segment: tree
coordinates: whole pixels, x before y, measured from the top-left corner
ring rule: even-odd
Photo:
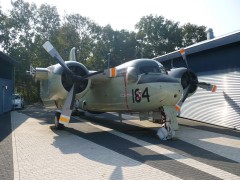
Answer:
[[[199,26],[192,24],[188,23],[182,26],[179,25],[179,22],[176,22],[166,19],[162,16],[156,16],[150,15],[142,17],[140,21],[136,25],[136,29],[138,30],[137,34],[137,38],[139,43],[138,48],[143,51],[144,56],[150,57],[154,57],[168,53],[180,48],[181,47],[185,47],[201,41],[206,40],[206,26]]]
[[[2,12],[1,5],[0,7],[0,42],[3,49],[4,38],[5,36],[4,30],[5,32],[5,24],[7,16]]]
[[[119,49],[115,49],[119,52],[119,60],[116,65],[118,65],[120,64],[136,58],[136,47],[138,43],[136,39],[136,34],[135,32],[131,32],[124,30],[116,31],[117,35],[118,33],[118,40],[115,44],[116,47],[119,47]]]
[[[91,53],[89,57],[86,62],[86,65],[90,68],[97,70],[99,70],[103,69],[107,67],[107,63],[108,55],[106,54],[110,53],[111,50],[112,52],[111,48],[113,48],[113,44],[114,32],[110,25],[106,25],[108,26],[102,27],[101,26],[100,31],[98,36],[95,40],[95,44],[94,45]]]
[[[179,27],[179,22],[176,22],[166,19],[162,16],[157,16],[149,15],[141,18],[139,22],[135,26],[138,31],[137,34],[137,39],[140,41],[141,49],[143,48],[143,52],[144,56],[150,57],[154,57],[174,51],[176,48],[181,47],[181,41],[182,43],[181,34],[181,30]]]
[[[35,31],[36,29],[37,35],[38,35],[43,39],[49,39],[55,36],[55,32],[57,31],[60,26],[60,17],[55,6],[51,6],[47,4],[42,4],[37,10],[36,19],[36,23],[35,21],[36,26]]]
[[[19,64],[16,68],[16,87],[21,94],[23,94],[26,99],[30,99],[30,97],[38,97],[37,94],[33,94],[35,87],[32,82],[27,76],[26,78],[25,72],[29,67],[30,62],[33,55],[34,39],[35,34],[34,29],[36,20],[35,15],[37,9],[35,4],[30,4],[22,0],[18,0],[11,3],[13,7],[10,11],[10,14],[8,18],[6,23],[8,30],[9,35],[8,42],[8,46],[5,46],[6,51],[12,56],[18,60]]]
[[[38,8],[37,9],[37,13],[35,14],[36,18],[35,23],[35,28],[34,26],[33,30],[35,33],[34,40],[34,44],[32,49],[31,64],[35,67],[45,67],[55,63],[55,62],[44,50],[42,46],[45,41],[48,40],[54,41],[55,40],[57,36],[57,32],[60,27],[60,21],[61,23],[60,17],[55,6],[50,6],[47,4],[43,4]]]
[[[78,14],[72,14],[68,15],[64,15],[64,21],[63,26],[68,27],[69,27],[68,31],[72,31],[73,35],[69,34],[69,35],[74,36],[68,40],[66,39],[65,38],[65,42],[69,43],[69,45],[68,49],[70,50],[73,46],[77,48],[77,59],[81,62],[85,64],[87,59],[88,59],[96,42],[100,32],[100,27],[95,23],[88,18],[82,16]]]
[[[197,42],[203,41],[207,39],[206,30],[206,26],[198,26],[194,24],[193,24],[188,23],[182,26],[182,30],[183,44],[182,42],[183,47],[189,46]]]
[[[28,101],[34,101],[39,100],[39,89],[32,78],[28,77],[25,73],[29,68],[30,64],[37,66],[43,67],[49,65],[51,61],[46,61],[49,57],[44,51],[42,47],[43,42],[46,41],[48,37],[54,36],[56,30],[60,24],[60,20],[55,7],[51,7],[48,5],[43,5],[38,9],[36,5],[33,3],[24,2],[23,0],[12,1],[12,8],[7,18],[5,18],[4,25],[5,25],[4,34],[4,50],[11,56],[18,60],[18,65],[16,68],[16,87],[18,92],[24,95],[25,99]]]
[[[135,58],[135,48],[137,44],[137,42],[135,38],[137,33],[125,31],[127,30],[114,31],[110,25],[101,28],[100,34],[99,34],[98,38],[95,39],[95,44],[92,50],[92,54],[91,55],[86,62],[89,68],[90,67],[98,70],[102,69],[107,68],[108,64],[109,52],[111,55],[110,62],[110,66],[112,67],[133,59]]]

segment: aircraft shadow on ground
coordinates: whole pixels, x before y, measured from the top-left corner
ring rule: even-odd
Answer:
[[[106,119],[101,119],[90,117],[83,117],[93,123],[99,124],[116,130],[121,132],[135,137],[155,145],[163,147],[180,154],[189,154],[190,157],[195,157],[201,161],[200,159],[212,161],[215,165],[220,161],[228,164],[234,163],[238,163],[236,162],[215,154],[186,142],[181,140],[165,141],[161,141],[156,137],[156,132],[146,128],[142,128],[127,124],[117,122]],[[96,132],[93,131],[89,133],[84,132],[84,130],[80,130],[77,128],[66,128],[65,131],[77,136],[85,139],[92,142],[130,158],[132,158],[142,163],[146,163],[147,164],[156,161],[169,161],[173,160],[168,157],[149,150],[150,154],[145,154],[141,152],[147,150],[134,143],[128,142],[108,132],[104,132],[100,130]],[[79,153],[77,152],[72,152],[71,148],[69,152],[61,145],[62,141],[61,132],[54,130],[54,132],[58,134],[55,138],[54,146],[60,149],[64,153]],[[85,124],[78,121],[79,125],[84,129]],[[220,148],[224,148],[222,145],[216,145]],[[92,159],[97,161],[99,159]],[[226,148],[230,148],[226,146]],[[88,157],[91,159],[92,157]]]
[[[117,115],[106,113],[102,115],[89,114],[85,115],[81,114],[79,117],[87,120],[93,123],[99,124],[105,127],[107,127],[135,137],[156,145],[165,147],[175,152],[182,153],[186,153],[192,156],[207,159],[232,163],[233,161],[223,157],[217,155],[186,142],[179,139],[172,141],[160,141],[156,135],[156,131],[150,128],[145,128],[132,125],[124,123],[120,123]],[[32,117],[43,120],[38,123],[44,124],[43,123],[53,124],[54,112],[48,111],[42,107],[34,106],[30,108],[26,108],[23,112]],[[65,129],[78,136],[82,137],[83,133],[76,129],[70,128]],[[206,131],[207,130],[212,132],[216,131],[220,133],[227,134],[228,131],[221,130],[221,133],[215,128],[207,127]],[[220,145],[215,145],[217,149],[221,148],[228,149],[231,147]],[[76,124],[80,122],[79,120],[75,120],[72,118],[70,123]],[[100,141],[98,145],[105,146]],[[202,127],[193,127],[196,128],[202,129]],[[236,131],[236,136],[240,135]],[[93,137],[90,141],[94,141]],[[87,136],[84,137],[89,140]],[[238,148],[235,150],[239,150]],[[211,143],[208,144],[211,145]]]
[[[71,128],[66,128],[63,133],[59,131],[53,130],[58,136],[54,137],[54,141],[53,145],[61,150],[62,153],[67,154],[73,154],[78,153],[88,159],[104,164],[114,166],[114,170],[111,175],[111,179],[122,179],[122,168],[129,167],[139,166],[144,163],[154,167],[154,162],[159,161],[159,162],[166,161],[173,161],[173,160],[165,156],[156,153],[152,151],[148,151],[148,153],[138,145],[134,143],[127,141],[115,135],[104,132],[99,130],[92,130],[92,132],[87,132],[82,131]],[[74,141],[78,143],[71,143],[72,140],[66,140],[69,138],[75,138]],[[69,137],[70,134],[76,137]],[[80,123],[80,125],[84,126],[84,123]],[[94,133],[93,131],[98,131]]]
[[[157,165],[159,169],[172,174],[167,167],[175,165],[182,169],[183,164],[171,159],[164,155],[159,154],[153,151],[147,149],[137,144],[130,142],[119,137],[108,132],[104,132],[100,130],[91,130],[91,129],[86,132],[84,131],[86,124],[83,122],[79,122],[78,126],[82,126],[82,131],[77,128],[66,128],[63,132],[58,130],[52,129],[57,135],[54,139],[55,140],[53,144],[55,147],[60,149],[62,153],[67,154],[73,154],[78,153],[88,159],[105,164],[114,166],[115,167],[114,171],[111,176],[111,179],[122,176],[122,168],[127,167],[138,166],[143,163],[156,168]],[[206,160],[209,160],[207,164],[215,166],[215,167],[219,165],[219,161],[226,166],[231,167],[238,165],[238,163],[223,157],[217,155],[193,145],[180,140],[172,141],[160,141],[155,137],[151,137],[151,135],[146,135],[145,133],[147,142],[166,148],[175,152],[179,154],[183,154],[187,158],[191,157],[192,158],[196,157],[195,159],[199,161],[204,160],[203,163],[206,163]],[[112,155],[116,158],[110,159],[109,152],[115,152],[122,155],[135,160],[131,162],[127,161],[116,161],[118,154]],[[80,139],[74,139],[74,143],[64,138],[75,138],[68,135],[74,135]],[[95,145],[89,146],[89,142],[94,143],[99,147],[100,145],[100,149],[96,148],[95,150]],[[135,133],[130,135],[136,136],[139,133]],[[104,151],[105,147],[109,151]],[[187,170],[183,173],[187,173]],[[122,126],[119,122],[118,124]]]

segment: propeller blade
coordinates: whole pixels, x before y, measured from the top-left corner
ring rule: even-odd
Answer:
[[[60,55],[57,51],[49,41],[46,41],[43,45],[44,49],[55,59],[56,59],[59,64],[69,73],[72,75],[73,75],[73,73],[68,67],[65,63],[61,56]]]
[[[201,88],[206,90],[209,91],[215,92],[217,88],[216,85],[214,85],[207,83],[203,82],[199,82],[197,85]]]
[[[73,106],[75,98],[76,93],[75,90],[76,85],[74,83],[71,89],[68,94],[63,107],[60,118],[59,119],[59,123],[63,124],[67,124],[69,123],[73,108]]]
[[[180,110],[182,105],[188,96],[190,89],[191,84],[190,86],[190,84],[184,89],[182,98],[180,100],[176,105],[176,110],[179,111]]]
[[[180,51],[182,57],[185,62],[185,63],[187,67],[188,70],[189,68],[188,63],[186,57],[185,49],[183,48],[181,48]]]

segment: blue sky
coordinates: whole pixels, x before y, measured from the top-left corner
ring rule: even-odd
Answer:
[[[111,25],[113,29],[121,29],[134,30],[134,25],[139,21],[142,16],[151,14],[156,15],[162,15],[166,18],[171,20],[180,22],[180,24],[184,24],[188,22],[199,25],[204,25],[208,28],[212,28],[215,36],[220,36],[240,30],[240,0],[164,0],[144,0],[146,1],[138,0],[123,0],[119,1],[109,0],[69,0],[65,1],[55,0],[24,0],[28,2],[33,2],[39,5],[45,3],[56,6],[61,16],[65,13],[77,13],[90,18],[99,24],[103,26],[107,24]],[[2,10],[6,12],[11,8],[10,0],[1,0],[0,5],[2,6]]]

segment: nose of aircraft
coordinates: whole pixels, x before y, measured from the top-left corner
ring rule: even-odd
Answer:
[[[176,81],[177,82],[168,81],[170,82],[164,82],[160,84],[159,90],[161,95],[160,96],[161,105],[165,105],[174,106],[178,103],[182,95],[182,92],[183,90],[181,85],[180,82]]]
[[[148,75],[143,75],[138,82],[138,84],[151,83],[154,88],[156,92],[155,96],[154,101],[157,101],[157,104],[161,106],[165,105],[174,106],[177,104],[180,99],[182,95],[182,91],[183,91],[182,87],[180,83],[177,79],[164,74],[159,75],[153,74],[146,74]]]

